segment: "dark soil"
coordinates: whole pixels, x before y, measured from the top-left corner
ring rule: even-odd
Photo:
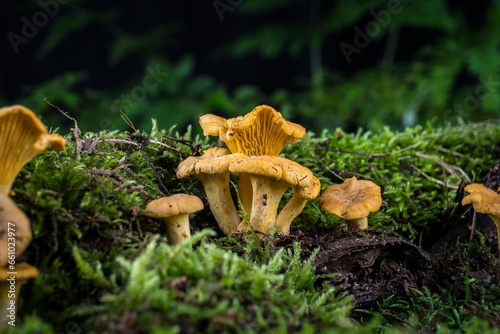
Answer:
[[[442,265],[431,255],[407,240],[392,235],[368,230],[361,232],[343,235],[339,238],[322,237],[312,234],[297,233],[293,236],[281,236],[277,241],[277,246],[288,247],[296,241],[300,242],[304,257],[308,257],[316,247],[320,249],[313,263],[316,268],[318,274],[329,274],[336,273],[340,275],[328,279],[334,286],[340,286],[355,297],[354,304],[358,307],[367,308],[372,306],[384,296],[408,294],[412,294],[411,288],[418,288],[425,286],[433,288],[440,279],[439,275],[443,270]]]
[[[496,227],[491,219],[486,215],[474,213],[472,206],[462,207],[461,202],[464,195],[463,184],[459,190],[448,211],[443,214],[442,224],[429,233],[426,250],[409,241],[392,234],[367,230],[344,234],[338,237],[329,236],[311,231],[297,231],[294,235],[277,237],[276,247],[292,247],[294,242],[300,242],[303,258],[307,259],[316,248],[320,249],[313,263],[318,274],[340,274],[327,280],[333,285],[341,286],[344,291],[355,296],[354,304],[359,308],[374,308],[384,296],[399,295],[413,296],[414,292],[411,288],[420,289],[425,286],[435,293],[440,293],[439,288],[451,289],[457,297],[465,295],[465,286],[462,279],[466,266],[470,267],[469,277],[480,283],[488,280],[497,285],[500,281],[500,273],[496,265],[497,259],[490,254],[498,254],[498,247]],[[495,165],[483,179],[485,185],[496,190],[500,185],[500,165]],[[463,247],[474,240],[477,245],[473,255],[469,252],[457,252],[453,254],[451,247]],[[443,256],[445,247],[449,247],[447,256]],[[480,234],[485,238],[481,247]]]

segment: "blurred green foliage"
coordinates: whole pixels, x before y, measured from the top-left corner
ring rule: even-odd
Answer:
[[[97,11],[84,11],[85,0],[67,5],[75,12],[55,16],[48,27],[36,57],[42,59],[49,57],[74,34],[83,34],[97,25],[115,35],[113,42],[107,44],[106,49],[99,49],[110,68],[116,69],[131,59],[140,59],[117,79],[118,84],[112,87],[97,89],[86,86],[89,74],[85,71],[58,73],[44,82],[24,88],[15,102],[0,96],[3,104],[21,103],[42,114],[47,123],[59,124],[59,115],[44,102],[43,98],[61,106],[75,116],[84,130],[127,129],[119,116],[120,108],[130,117],[137,128],[147,128],[151,117],[158,119],[160,126],[166,128],[176,124],[182,129],[195,122],[201,113],[215,113],[233,116],[244,114],[263,102],[299,121],[308,129],[318,132],[325,128],[332,130],[338,127],[354,132],[358,127],[375,129],[385,126],[398,129],[436,119],[436,124],[471,122],[499,117],[500,95],[500,3],[496,1],[479,5],[454,4],[444,0],[400,2],[397,13],[391,14],[388,0],[324,1],[267,1],[261,0],[245,1],[225,14],[251,20],[263,20],[262,24],[252,25],[208,54],[189,54],[177,48],[185,27],[182,21],[158,22],[133,33],[123,32],[118,23],[124,13],[114,7]],[[292,58],[300,67],[304,60],[311,73],[307,76],[294,75],[296,80],[265,94],[259,86],[245,85],[231,88],[215,75],[202,75],[197,72],[197,64],[202,60],[220,67],[226,60],[244,57],[258,57],[267,61],[285,56]],[[340,48],[340,43],[347,43],[355,47],[356,27],[365,32],[368,23],[375,23],[379,28],[376,34],[369,35],[369,43],[347,59]],[[233,72],[235,76],[257,70],[240,68]],[[182,51],[176,59],[168,56],[168,50]],[[151,69],[158,69],[161,75],[151,79]],[[426,40],[417,40],[421,34]]]

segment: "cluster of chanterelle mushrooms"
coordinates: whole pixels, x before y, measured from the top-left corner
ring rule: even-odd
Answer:
[[[15,178],[23,166],[30,160],[46,149],[64,150],[66,141],[58,134],[49,134],[45,127],[32,111],[20,105],[0,108],[0,253],[0,324],[4,325],[8,320],[10,316],[15,315],[16,303],[23,281],[33,278],[38,277],[38,269],[26,263],[15,263],[18,256],[23,253],[31,241],[32,235],[30,221],[24,212],[20,210],[10,197],[11,188]]]
[[[246,115],[228,119],[210,114],[200,116],[200,123],[205,135],[218,136],[230,149],[216,147],[205,150],[203,156],[192,156],[181,162],[177,170],[178,179],[195,176],[203,185],[210,208],[223,234],[248,231],[248,224],[256,231],[268,234],[276,227],[278,233],[289,234],[291,223],[302,211],[308,200],[313,200],[318,196],[321,186],[319,181],[308,168],[288,159],[278,156],[287,142],[294,144],[296,140],[305,136],[306,132],[302,126],[285,120],[279,112],[268,106],[262,104]],[[381,204],[380,187],[369,181],[361,181],[354,178],[346,180],[343,185],[330,186],[320,198],[321,209],[347,220],[350,230],[367,228],[367,217],[369,212],[377,211]],[[239,173],[238,194],[244,214],[240,216],[230,192],[230,173]],[[173,215],[163,213],[168,204],[160,206],[157,199],[147,206],[150,216],[161,218]],[[280,202],[283,195],[291,185],[295,190],[290,201],[278,212]],[[187,223],[187,210],[183,212]],[[182,210],[172,210],[178,213]],[[177,229],[182,225],[176,224]]]

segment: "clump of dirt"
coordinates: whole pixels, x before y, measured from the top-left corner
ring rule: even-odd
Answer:
[[[431,255],[407,240],[389,234],[385,234],[371,230],[364,230],[363,232],[344,234],[337,238],[306,234],[300,231],[292,236],[280,236],[277,240],[277,246],[284,247],[290,247],[295,242],[300,242],[305,259],[316,247],[320,249],[313,262],[318,274],[329,274],[336,273],[340,275],[328,279],[332,285],[341,286],[343,290],[354,296],[354,304],[358,307],[366,308],[375,305],[383,296],[412,294],[411,288],[420,288],[424,286],[433,288],[439,279],[439,273],[442,272],[441,264]]]
[[[313,262],[318,274],[340,274],[327,280],[333,285],[342,287],[344,291],[354,296],[354,304],[360,308],[371,308],[385,296],[398,295],[414,295],[411,288],[420,289],[424,286],[439,294],[439,287],[453,290],[454,295],[460,298],[465,295],[466,288],[462,279],[467,269],[469,277],[474,279],[479,284],[500,284],[500,272],[493,254],[498,254],[498,245],[496,227],[492,220],[486,215],[475,213],[471,205],[464,207],[460,204],[464,194],[465,183],[462,183],[450,208],[442,217],[443,224],[433,231],[434,238],[430,237],[425,250],[409,241],[388,232],[378,232],[370,229],[341,235],[333,236],[311,230],[299,231],[293,235],[276,237],[276,246],[290,248],[294,242],[300,242],[303,259],[307,259],[315,249],[320,248]],[[500,164],[496,164],[483,179],[483,184],[495,190],[500,186]],[[472,239],[476,242],[476,246],[470,247]]]

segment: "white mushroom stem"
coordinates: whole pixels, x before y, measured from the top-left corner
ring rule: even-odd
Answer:
[[[269,233],[275,225],[278,207],[282,196],[289,186],[289,184],[285,182],[276,180],[270,177],[255,175],[250,176],[253,191],[252,214],[250,220],[250,225],[257,231]]]
[[[347,220],[348,230],[348,231],[359,230],[367,229],[368,227],[368,221],[367,217],[364,217],[362,218],[350,220]]]
[[[229,172],[225,173],[215,174],[196,174],[196,176],[203,185],[211,211],[219,226],[223,233],[227,235],[236,232],[241,220],[230,193],[229,182]]]
[[[168,241],[169,244],[174,245],[178,244],[190,237],[189,214],[180,214],[172,216],[167,218],[163,218],[164,222],[165,222]]]
[[[300,214],[307,202],[307,199],[297,194],[298,192],[296,188],[291,199],[280,212],[277,217],[276,222],[277,228],[282,231],[283,234],[288,235],[289,233],[291,224],[294,219]]]

